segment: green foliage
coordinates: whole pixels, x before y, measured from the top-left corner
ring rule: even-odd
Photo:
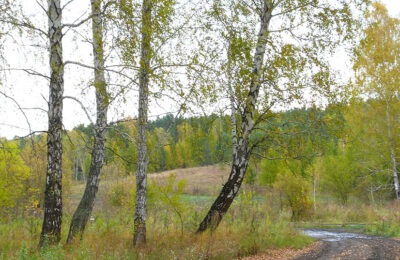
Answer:
[[[187,181],[183,180],[176,182],[176,175],[172,174],[168,177],[166,185],[160,185],[153,181],[152,185],[154,186],[157,193],[158,198],[162,205],[167,207],[170,210],[178,217],[181,224],[181,234],[183,234],[184,224],[185,219],[184,213],[188,207],[187,205],[188,201],[183,198],[184,189]]]
[[[252,164],[250,164],[247,169],[244,180],[245,185],[246,184],[255,184],[257,180],[257,172],[256,167]]]
[[[165,183],[160,183],[155,180],[152,180],[147,187],[147,209],[152,210],[156,208],[166,208],[174,214],[179,220],[181,224],[181,233],[183,233],[183,229],[185,218],[184,212],[188,211],[187,201],[183,196],[186,181],[183,180],[176,182],[176,176],[172,173]],[[114,182],[108,189],[106,202],[109,206],[114,207],[120,210],[121,214],[131,213],[134,212],[136,199],[135,192],[136,194],[136,186],[135,182]]]
[[[351,151],[344,154],[344,152],[339,150],[337,154],[325,156],[323,160],[322,173],[322,184],[326,191],[334,196],[339,199],[342,204],[346,204],[348,200],[350,195],[354,192],[357,185],[358,177],[358,166],[352,157]]]
[[[366,196],[366,191],[371,191],[368,195],[373,203],[378,196],[395,197],[395,193],[383,188],[389,179],[394,185],[394,171],[397,167],[399,136],[399,125],[398,115],[400,108],[398,95],[399,89],[398,85],[400,72],[399,60],[400,54],[399,30],[400,20],[390,16],[385,6],[381,3],[374,3],[372,8],[365,15],[366,22],[362,32],[360,42],[354,49],[354,70],[356,74],[356,82],[354,94],[355,97],[351,105],[347,116],[352,140],[351,141],[364,149],[355,154],[356,160],[361,163],[360,174],[363,180],[361,186]]]
[[[371,224],[364,226],[363,231],[369,234],[378,235],[378,236],[395,237],[400,237],[400,225],[398,220],[399,220],[398,216],[388,218],[384,219],[383,218],[379,221],[377,223]]]
[[[216,164],[230,160],[231,142],[229,131],[227,131],[229,124],[227,117],[206,116],[186,119],[180,118],[175,119],[171,114],[149,122],[147,141],[149,156],[148,172],[158,172],[173,169]],[[137,122],[128,118],[127,121],[109,128],[107,132],[105,167],[104,174],[106,178],[120,177],[134,173],[136,169],[137,149],[134,138],[137,134]],[[90,150],[93,140],[93,125],[80,125],[71,131],[66,132],[63,138],[63,147],[64,175],[70,179],[76,179],[75,172],[75,162],[78,162],[83,174],[88,175],[91,159]],[[32,170],[37,181],[45,175],[42,175],[46,168],[46,152],[45,135],[40,135],[34,138],[35,144],[33,148],[31,141],[27,139],[21,139],[20,143],[23,160]],[[33,187],[42,188],[42,183],[38,182]],[[77,180],[83,181],[79,174]]]
[[[110,206],[114,207],[118,207],[129,212],[134,212],[136,201],[135,202],[136,195],[135,197],[136,191],[136,182],[115,182],[110,185],[107,192],[107,202]],[[160,196],[157,193],[157,188],[152,184],[147,186],[147,208],[152,209],[156,204]]]
[[[275,183],[277,176],[281,170],[284,166],[282,160],[272,160],[264,159],[262,160],[261,161],[261,173],[259,178],[262,185],[267,185],[269,186]]]
[[[310,216],[311,212],[312,205],[312,201],[310,197],[311,186],[309,182],[301,176],[295,175],[287,171],[283,171],[279,176],[278,181],[274,184],[275,189],[279,191],[284,197],[284,203],[291,209],[292,213],[292,220],[300,220]]]

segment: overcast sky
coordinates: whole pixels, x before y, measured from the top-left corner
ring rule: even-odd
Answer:
[[[28,76],[23,72],[12,71],[1,76],[4,85],[0,85],[1,90],[16,99],[23,108],[35,108],[31,110],[25,110],[29,120],[31,131],[47,130],[47,116],[45,112],[35,109],[38,108],[47,109],[46,101],[48,94],[48,83],[44,80],[37,77]],[[22,47],[20,42],[8,44],[4,51],[7,64],[3,63],[0,67],[21,68],[34,68],[44,74],[48,73],[47,57],[39,52],[37,46],[32,46],[32,40],[25,39]],[[74,67],[68,67],[65,73],[65,96],[75,96],[84,101],[93,121],[95,120],[94,101],[94,94],[91,88],[87,88],[89,79],[93,78],[92,71]],[[14,103],[0,96],[0,137],[12,138],[16,136],[23,136],[29,133],[29,125]],[[64,52],[65,60],[81,61],[90,65],[92,49],[90,45],[74,38],[74,34],[70,33],[64,40]],[[70,100],[65,100],[64,107],[64,127],[70,129],[81,123],[87,124],[89,121],[79,105]],[[112,106],[108,120],[113,121],[126,116],[134,117],[137,113],[136,92],[132,92],[127,97],[125,103]],[[332,59],[332,67],[346,77],[350,77],[351,66],[348,54],[343,49],[338,51]],[[85,17],[85,10],[89,10],[88,5],[90,1],[79,0],[70,5],[64,14],[65,22],[71,23],[80,16]],[[38,21],[39,25],[46,31],[46,22],[42,18],[42,13],[35,0],[23,0],[25,11]],[[169,112],[175,112],[178,108],[170,102],[166,105],[152,102],[151,106],[152,116]],[[400,17],[400,0],[382,0],[392,16]],[[83,30],[82,34],[89,33]],[[46,42],[43,42],[44,47]]]

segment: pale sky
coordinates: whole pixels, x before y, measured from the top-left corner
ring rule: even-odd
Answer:
[[[388,9],[390,14],[393,16],[394,16],[398,17],[400,13],[400,1],[398,0],[384,0],[380,2],[384,3],[387,7]]]
[[[20,105],[25,108],[37,108],[47,109],[46,101],[48,94],[48,83],[44,80],[33,76],[29,76],[24,72],[14,71],[1,75],[3,84],[0,89],[17,100]],[[27,38],[20,47],[21,43],[8,43],[4,51],[7,64],[1,64],[0,67],[23,68],[33,68],[48,75],[47,57],[36,50],[38,46],[29,46],[33,43]],[[92,120],[95,121],[94,100],[94,94],[91,88],[87,88],[89,79],[93,78],[92,70],[72,67],[65,70],[65,95],[78,97],[89,110]],[[29,133],[29,128],[22,114],[14,104],[0,95],[0,137],[12,138],[16,136],[23,136]],[[92,62],[91,46],[79,40],[73,40],[73,34],[69,34],[64,40],[64,52],[65,60],[81,61],[88,64]],[[114,121],[127,116],[134,117],[137,113],[137,92],[131,92],[126,98],[126,102],[113,105],[109,114],[109,121]],[[81,123],[88,124],[89,121],[79,105],[70,100],[64,100],[64,128],[70,129]],[[349,77],[351,69],[350,58],[344,49],[339,51],[332,58],[332,67],[345,77]],[[88,10],[89,1],[80,0],[71,4],[64,14],[65,22],[71,23],[80,17],[85,17],[85,10]],[[47,115],[42,111],[34,109],[32,110],[25,110],[31,126],[32,131],[47,130]],[[42,27],[46,31],[46,21],[40,18],[42,13],[35,0],[21,0],[25,9],[32,17],[37,18]],[[153,116],[170,112],[175,112],[178,108],[170,102],[166,105],[161,102],[151,104],[151,110]],[[382,0],[392,16],[400,17],[400,0]],[[84,29],[80,34],[85,34]]]

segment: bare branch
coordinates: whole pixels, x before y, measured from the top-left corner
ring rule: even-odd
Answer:
[[[30,75],[35,76],[39,76],[45,78],[46,80],[50,80],[50,77],[34,70],[32,69],[15,68],[11,68],[7,69],[0,69],[0,71],[22,71]]]
[[[22,108],[16,100],[12,97],[1,91],[0,90],[0,94],[1,94],[8,99],[9,99],[15,103],[15,104],[21,112],[23,115],[25,119],[29,129],[29,133],[32,133],[31,125],[28,118],[26,114]]]
[[[94,124],[93,121],[90,116],[87,110],[81,101],[74,97],[70,96],[64,96],[63,99],[70,99],[76,101],[79,105],[80,103],[81,108],[83,109],[87,117],[91,123],[92,124]]]
[[[71,64],[83,67],[85,68],[94,70],[95,68],[92,66],[75,61],[65,61],[64,64],[64,66]],[[114,73],[118,75],[122,76],[130,80],[132,81],[130,82],[136,82],[136,79],[133,78],[120,71],[109,69],[104,69],[105,71]]]

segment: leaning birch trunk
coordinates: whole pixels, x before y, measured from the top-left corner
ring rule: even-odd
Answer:
[[[147,167],[148,163],[147,156],[147,146],[146,144],[147,140],[146,136],[147,132],[148,108],[149,78],[151,50],[151,18],[152,0],[143,0],[142,10],[141,47],[141,52],[139,86],[139,111],[138,120],[139,128],[138,145],[137,158],[136,181],[136,202],[134,224],[134,232],[133,243],[136,247],[146,243],[146,211],[147,177]]]
[[[268,30],[271,17],[271,9],[268,3],[268,0],[264,0],[262,14],[260,15],[261,21],[256,50],[253,58],[252,79],[250,83],[249,90],[242,118],[241,129],[241,136],[237,139],[238,141],[236,148],[233,152],[233,160],[231,172],[228,180],[223,187],[221,192],[211,207],[205,218],[201,223],[198,229],[198,233],[203,232],[209,228],[214,229],[216,228],[229,208],[240,188],[244,178],[245,173],[247,169],[250,157],[250,152],[249,139],[253,126],[253,120],[260,88],[260,80],[264,58],[268,34]]]
[[[389,109],[389,105],[387,100],[386,103],[386,110],[387,122],[388,136],[390,148],[391,163],[392,167],[393,177],[394,186],[396,195],[396,199],[399,200],[399,194],[400,196],[399,189],[399,184],[397,167],[397,163],[395,151],[395,147],[392,132],[392,127]]]
[[[50,71],[51,75],[50,80],[50,84],[48,110],[47,156],[47,166],[46,181],[44,203],[44,216],[41,235],[40,236],[39,249],[46,243],[50,245],[58,243],[61,237],[62,211],[62,120],[63,102],[64,80],[64,75],[62,43],[62,9],[60,5],[60,0],[48,0],[48,25],[49,23],[48,35],[50,44],[49,55]]]
[[[91,0],[92,14],[93,51],[94,57],[94,71],[95,77],[94,84],[96,91],[97,117],[95,129],[94,144],[91,155],[91,164],[86,186],[83,196],[74,214],[72,219],[68,236],[67,243],[71,242],[78,235],[82,236],[91,213],[93,209],[95,200],[99,185],[101,174],[101,170],[104,162],[105,154],[106,130],[107,123],[108,101],[107,89],[104,72],[104,56],[103,35],[103,31],[101,13],[101,0]]]

